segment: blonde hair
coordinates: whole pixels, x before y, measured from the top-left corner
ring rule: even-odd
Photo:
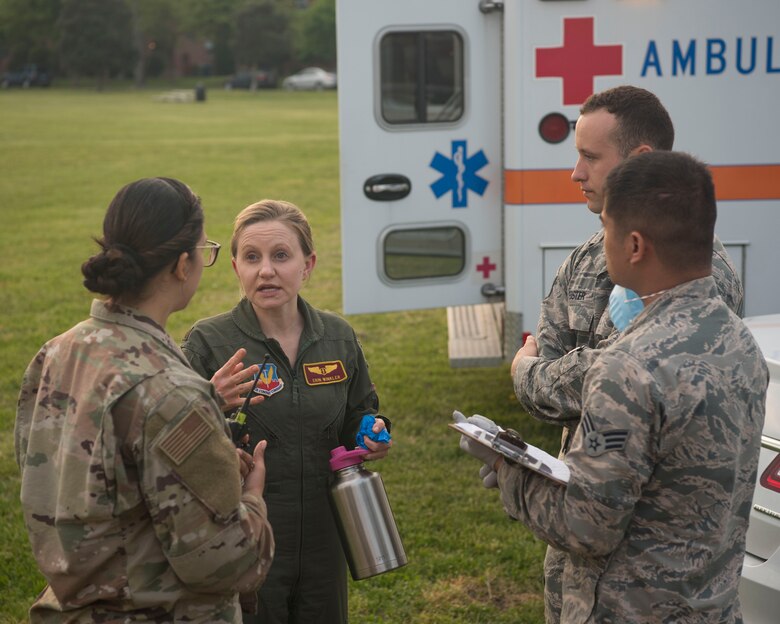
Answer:
[[[314,247],[312,234],[308,221],[302,211],[294,204],[281,200],[263,199],[244,208],[236,217],[230,244],[232,257],[236,259],[238,247],[238,237],[248,226],[261,222],[278,221],[291,227],[297,235],[303,252],[306,258],[314,253]]]

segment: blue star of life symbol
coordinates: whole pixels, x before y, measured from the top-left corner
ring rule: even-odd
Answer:
[[[468,207],[468,190],[470,190],[482,196],[489,182],[475,173],[489,163],[482,149],[471,156],[467,156],[467,141],[452,141],[452,157],[448,158],[437,151],[429,166],[443,174],[438,180],[430,185],[434,195],[438,198],[450,191],[452,192],[452,208]]]

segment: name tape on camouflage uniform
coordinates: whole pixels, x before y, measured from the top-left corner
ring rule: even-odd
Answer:
[[[176,466],[180,465],[211,433],[215,428],[197,409],[185,417],[168,432],[158,445],[161,451],[167,455]]]
[[[629,432],[628,430],[613,430],[604,432],[596,431],[590,414],[586,412],[582,422],[584,437],[584,445],[586,453],[592,457],[597,457],[608,451],[621,450],[625,448]]]
[[[304,363],[303,367],[306,381],[308,385],[313,386],[328,384],[338,383],[347,379],[347,375],[344,365],[339,359],[335,361],[321,362],[308,364]]]

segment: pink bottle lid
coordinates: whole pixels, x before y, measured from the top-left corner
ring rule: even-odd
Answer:
[[[369,449],[358,448],[348,451],[343,445],[331,450],[331,457],[329,462],[331,471],[337,471],[344,468],[362,463],[366,454],[370,453]]]

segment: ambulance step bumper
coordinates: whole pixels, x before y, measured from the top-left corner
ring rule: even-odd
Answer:
[[[451,367],[455,368],[496,366],[503,363],[503,327],[504,303],[488,303],[476,305],[447,307],[448,336],[448,354]]]

